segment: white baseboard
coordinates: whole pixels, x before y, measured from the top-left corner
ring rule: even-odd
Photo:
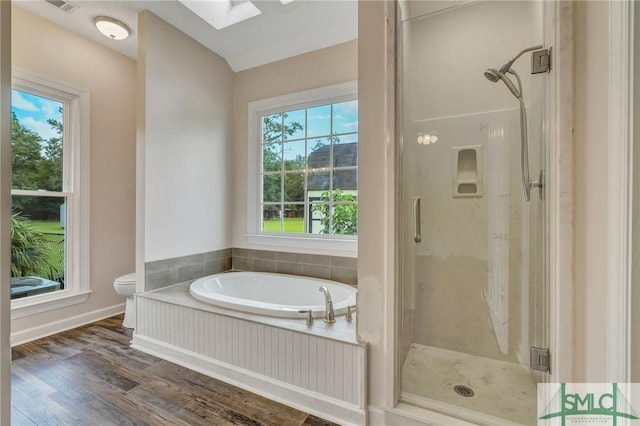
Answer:
[[[375,426],[381,425],[385,425],[385,410],[380,406],[369,405],[368,410],[368,425]]]
[[[189,351],[150,337],[134,334],[131,347],[228,383],[289,406],[343,425],[357,425],[361,426],[367,424],[367,411],[332,398],[284,383],[245,369]]]
[[[55,334],[116,315],[124,312],[125,308],[125,304],[119,304],[113,306],[104,308],[61,320],[40,325],[23,330],[11,333],[11,347]]]

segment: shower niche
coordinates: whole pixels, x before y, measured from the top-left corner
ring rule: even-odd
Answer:
[[[452,147],[453,169],[453,183],[452,187],[453,193],[453,197],[478,197],[482,196],[482,145],[475,145],[477,146]]]

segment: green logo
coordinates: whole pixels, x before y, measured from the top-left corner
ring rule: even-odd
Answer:
[[[607,417],[611,418],[614,426],[616,426],[619,418],[635,420],[639,419],[625,396],[620,390],[617,383],[613,383],[610,393],[608,390],[604,392],[567,393],[566,387],[566,383],[561,383],[559,389],[548,403],[539,419],[544,420],[555,418],[560,418],[562,426],[565,426],[567,418],[574,417],[570,420],[577,420],[585,423],[595,420],[592,416]]]

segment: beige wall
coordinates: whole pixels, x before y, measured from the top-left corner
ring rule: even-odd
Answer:
[[[392,30],[394,19],[394,4],[377,1],[364,1],[359,3],[358,26],[358,63],[360,148],[359,153],[359,226],[358,249],[358,333],[360,338],[369,343],[369,404],[373,406],[390,405],[392,401],[393,383],[387,382],[395,351],[393,330],[395,317],[394,312],[388,310],[388,301],[394,298],[394,242],[395,238],[394,217],[394,129],[393,125],[394,109],[393,89],[394,85],[394,73],[393,48],[395,35]]]
[[[234,216],[230,210],[232,187],[232,170],[239,170],[232,166],[231,137],[233,74],[225,60],[148,11],[141,13],[139,23],[140,40],[139,55],[139,85],[145,85],[142,92],[139,122],[139,148],[145,157],[138,162],[140,173],[144,172],[144,182],[138,182],[145,209],[138,211],[139,217],[144,218],[144,252],[137,254],[146,262],[184,256],[229,248],[231,243],[230,224]]]
[[[248,103],[254,101],[350,81],[357,80],[357,41],[351,41],[346,43],[308,53],[237,73],[234,77],[233,110],[233,160],[234,168],[232,181],[234,186],[233,213],[233,247],[270,249],[264,246],[250,246],[246,239],[247,225],[247,193]]]
[[[576,308],[574,361],[575,380],[593,382],[606,381],[606,329],[607,232],[607,210],[608,106],[608,63],[604,58],[608,57],[608,17],[608,2],[575,2],[575,9],[575,71],[575,208],[575,304]]]
[[[13,21],[12,44],[13,66],[51,80],[65,82],[89,91],[91,99],[90,110],[91,116],[90,131],[91,137],[90,192],[91,196],[90,229],[90,248],[91,288],[93,292],[86,303],[14,320],[11,327],[13,333],[87,314],[121,304],[125,301],[115,293],[112,285],[113,279],[120,275],[134,270],[135,250],[135,121],[136,63],[124,56],[68,31],[19,8],[14,7],[12,17]]]

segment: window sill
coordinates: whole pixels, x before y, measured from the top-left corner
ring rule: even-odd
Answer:
[[[16,319],[38,314],[86,302],[92,291],[89,290],[85,291],[71,293],[64,290],[53,293],[29,297],[28,298],[15,300],[11,302],[11,315],[12,319]]]
[[[246,234],[247,241],[250,245],[270,248],[299,251],[310,254],[327,254],[336,256],[357,257],[358,241],[356,237],[350,238],[320,238],[304,236],[291,236],[279,234],[275,235],[263,234]]]

